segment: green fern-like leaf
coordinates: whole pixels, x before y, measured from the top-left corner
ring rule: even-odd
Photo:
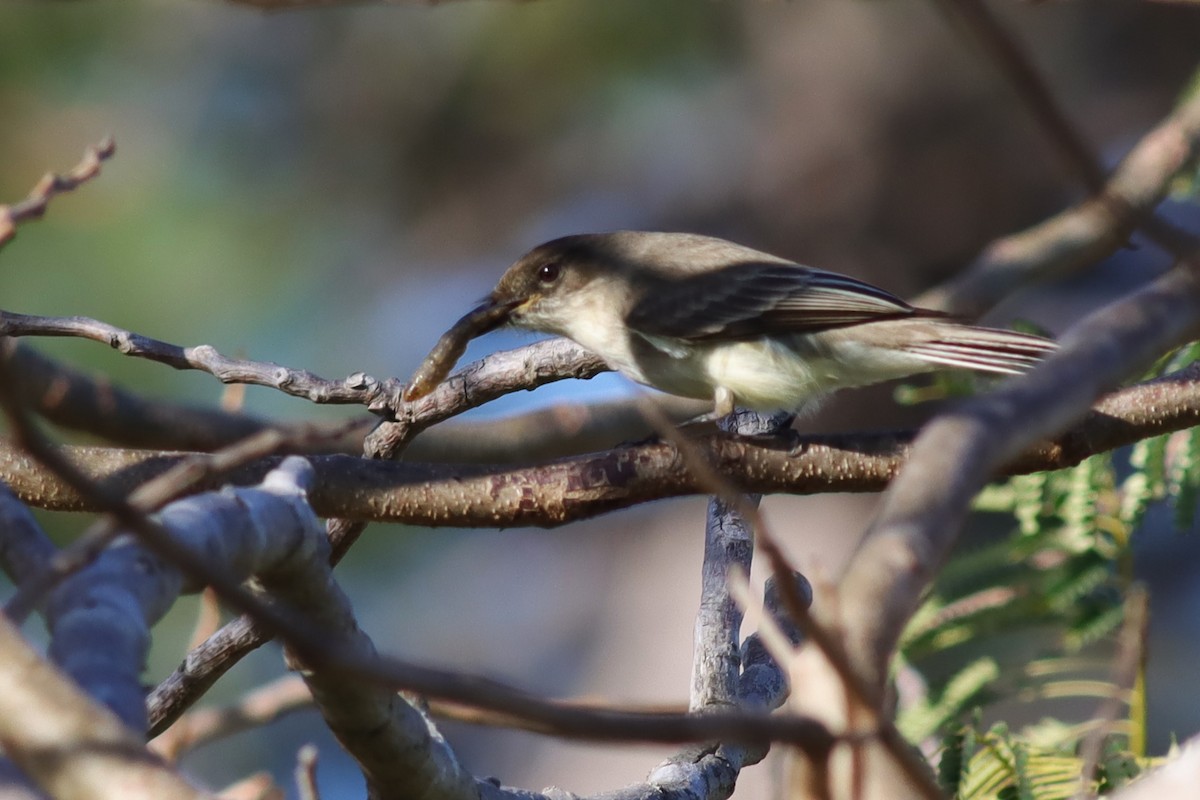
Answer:
[[[965,752],[958,753],[960,773],[954,796],[960,800],[996,800],[1001,797],[1023,800],[1066,800],[1076,795],[1081,787],[1083,764],[1079,757],[1056,748],[1045,748],[1030,743],[1027,738],[1010,734],[1005,726],[998,724],[986,733],[979,736],[980,743],[969,759],[964,759]],[[968,740],[964,731],[962,741]],[[1100,785],[1093,781],[1093,787]]]
[[[1035,474],[1014,477],[1011,482],[1016,501],[1014,512],[1022,535],[1029,537],[1036,536],[1041,529],[1042,514],[1047,481],[1047,473],[1033,473]]]
[[[964,771],[964,764],[970,758],[970,753],[966,752],[966,734],[960,730],[943,736],[936,772],[936,776],[939,787],[947,794],[953,796],[958,796],[959,783]]]
[[[1058,577],[1046,585],[1046,599],[1050,608],[1061,613],[1070,612],[1078,608],[1081,601],[1109,582],[1113,574],[1113,567],[1110,561],[1104,560],[1094,554],[1087,553],[1065,564]]]
[[[975,499],[974,508],[977,512],[986,513],[1012,514],[1017,502],[1017,496],[1011,482],[989,484],[984,489]]]
[[[1114,635],[1120,628],[1124,618],[1124,607],[1117,603],[1113,603],[1110,607],[1099,609],[1093,614],[1085,617],[1076,624],[1069,628],[1065,635],[1064,644],[1068,651],[1078,651],[1107,637]]]
[[[1152,501],[1163,499],[1167,495],[1166,459],[1168,434],[1139,441],[1131,448],[1129,462],[1132,471],[1121,484],[1118,517],[1128,530],[1133,530],[1140,526]]]
[[[907,739],[914,742],[923,741],[962,716],[973,704],[978,702],[979,695],[999,678],[1000,668],[996,661],[988,656],[972,662],[953,676],[936,699],[927,698],[924,703],[903,710],[898,716],[896,722],[898,728]]]
[[[1160,375],[1178,371],[1200,358],[1200,340],[1183,346],[1167,356],[1160,371],[1155,374]]]
[[[1197,498],[1200,493],[1200,428],[1194,428],[1171,437],[1169,452],[1170,457],[1166,476],[1167,492],[1173,501],[1176,527],[1181,530],[1190,530],[1195,520]]]
[[[1066,473],[1069,479],[1065,494],[1061,501],[1060,513],[1063,523],[1060,533],[1060,544],[1074,552],[1085,552],[1095,546],[1097,508],[1100,494],[1111,486],[1111,461],[1108,453],[1086,459]]]

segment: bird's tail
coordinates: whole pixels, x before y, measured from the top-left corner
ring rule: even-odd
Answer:
[[[936,323],[932,337],[903,346],[904,351],[933,364],[990,373],[1015,374],[1027,371],[1056,349],[1058,345],[1053,341],[1039,336],[1007,330],[971,326],[946,322]]]

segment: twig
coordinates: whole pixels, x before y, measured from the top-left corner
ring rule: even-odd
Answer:
[[[71,191],[99,174],[102,163],[115,153],[115,141],[111,138],[106,138],[99,143],[86,148],[82,160],[64,176],[48,172],[38,183],[24,200],[10,205],[0,205],[0,249],[16,235],[18,224],[43,217],[51,199],[60,194]]]
[[[1119,229],[1119,220],[1129,214],[1118,199],[1106,194],[1105,169],[1094,152],[1057,102],[1049,86],[1033,64],[1032,60],[981,0],[941,0],[943,8],[963,22],[966,29],[981,43],[993,62],[1046,133],[1047,137],[1060,152],[1062,158],[1079,177],[1112,218],[1109,229]],[[1193,261],[1200,255],[1200,238],[1151,212],[1136,222],[1145,235],[1178,260]]]
[[[298,795],[301,800],[320,800],[320,795],[317,787],[316,774],[318,751],[315,745],[307,744],[300,748],[297,754],[297,764],[294,772]]]
[[[877,736],[879,742],[919,796],[931,800],[940,800],[942,793],[934,781],[928,764],[922,760],[896,728],[893,722],[882,714],[882,700],[856,673],[839,636],[840,627],[832,629],[813,618],[809,610],[811,597],[804,594],[800,584],[795,578],[795,571],[775,540],[761,529],[756,529],[757,539],[776,580],[783,607],[806,641],[818,650],[836,675],[846,695],[846,718],[849,732],[870,731]],[[853,766],[851,777],[854,788],[850,795],[855,798],[867,777],[863,772],[863,755],[858,744],[851,742]],[[835,593],[826,593],[831,603],[837,599]],[[840,617],[836,609],[825,619]],[[825,765],[815,764],[818,770],[826,769]]]
[[[1022,284],[1035,279],[1064,274],[1093,264],[1124,246],[1130,234],[1167,196],[1172,179],[1200,157],[1200,92],[1196,92],[1137,143],[1093,197],[1022,232],[994,241],[963,274],[914,300],[917,304],[975,317]],[[944,0],[944,5],[955,6],[957,0]]]
[[[949,20],[956,23],[976,41],[1046,133],[1047,138],[1058,151],[1061,160],[1076,177],[1093,193],[1103,189],[1106,176],[1097,156],[1057,102],[1045,80],[1025,52],[986,5],[979,0],[937,0],[935,4]]]
[[[42,417],[62,427],[85,432],[111,442],[132,447],[209,452],[232,444],[264,429],[290,427],[242,413],[232,413],[215,408],[148,398],[113,384],[103,376],[93,377],[45,356],[18,339],[2,338],[0,342],[0,357],[9,358],[12,371],[18,375],[17,389],[24,404]],[[361,433],[357,439],[333,443],[321,452],[356,452],[361,449]]]
[[[1086,800],[1097,795],[1091,789],[1102,754],[1104,743],[1110,733],[1123,703],[1122,696],[1132,692],[1140,669],[1144,661],[1149,620],[1149,597],[1145,588],[1135,585],[1129,592],[1125,606],[1125,619],[1117,643],[1118,649],[1112,665],[1112,684],[1121,691],[1101,703],[1091,720],[1093,725],[1079,750],[1083,766],[1081,773],[1081,787],[1076,800]]]
[[[247,692],[233,704],[214,708],[196,709],[184,715],[162,735],[152,741],[151,750],[171,761],[177,760],[181,755],[207,744],[249,729],[269,724],[285,716],[313,706],[312,694],[299,676],[287,675]]]
[[[308,371],[292,369],[270,362],[262,362],[226,357],[209,345],[183,347],[142,335],[87,317],[55,317],[26,315],[0,310],[0,336],[37,336],[81,338],[106,344],[124,354],[165,364],[176,369],[207,372],[225,383],[242,383],[274,388],[289,395],[304,398],[316,403],[370,405],[384,390],[384,385],[362,373],[356,373],[340,381],[324,379]]]
[[[393,394],[391,411],[395,421],[383,423],[368,439],[365,450],[370,457],[395,458],[417,434],[431,426],[470,409],[519,390],[528,390],[563,379],[588,379],[610,369],[599,357],[568,339],[555,338],[512,350],[499,352],[464,367],[446,379],[430,394],[412,403],[405,403]]]
[[[250,415],[204,406],[148,398],[111,383],[104,377],[87,375],[41,353],[18,339],[0,339],[0,353],[7,353],[19,378],[18,388],[25,404],[55,425],[95,435],[111,443],[147,449],[200,451],[209,453],[269,427],[284,428],[288,426]],[[615,442],[642,439],[650,432],[634,404],[626,400],[595,403],[565,403],[484,422],[463,420],[439,425],[417,437],[408,450],[410,459],[478,463],[520,460],[527,462],[604,449]],[[702,412],[706,404],[665,395],[659,399],[672,419],[686,420]],[[361,433],[313,450],[317,452],[361,453],[363,444]]]
[[[587,379],[609,369],[598,357],[567,339],[551,339],[508,351],[494,353],[460,369],[445,380],[434,392],[410,404],[399,399],[399,383],[393,380],[381,382],[360,372],[339,380],[324,379],[308,371],[265,362],[227,357],[208,345],[186,347],[165,342],[86,317],[54,317],[19,314],[0,310],[0,337],[60,337],[79,338],[104,343],[126,355],[163,363],[176,369],[205,371],[225,383],[266,386],[320,404],[355,404],[395,418],[374,434],[371,447],[378,452],[401,448],[427,427],[516,390],[529,390],[545,384],[569,378]]]

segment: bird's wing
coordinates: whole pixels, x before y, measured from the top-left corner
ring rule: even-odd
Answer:
[[[785,263],[754,262],[738,264],[716,271],[688,275],[648,291],[626,317],[630,328],[645,336],[693,340],[716,339],[746,339],[770,334],[811,333],[882,319],[893,319],[915,315],[917,310],[882,289],[842,275]]]

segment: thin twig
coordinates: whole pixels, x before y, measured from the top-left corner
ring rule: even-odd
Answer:
[[[151,742],[150,749],[169,760],[176,761],[184,754],[210,743],[246,730],[266,725],[297,711],[312,708],[312,694],[299,676],[288,675],[251,690],[232,704],[214,708],[196,709],[184,715],[163,734]]]
[[[19,376],[17,387],[23,402],[40,416],[58,426],[85,432],[113,443],[139,448],[209,452],[230,445],[267,428],[286,428],[290,426],[239,412],[235,413],[211,407],[147,397],[114,384],[105,376],[87,374],[46,356],[19,339],[1,338],[0,355],[9,359],[12,371]],[[356,452],[360,450],[363,431],[358,437],[329,445],[321,452]]]
[[[380,381],[359,371],[341,380],[324,379],[306,370],[285,367],[276,363],[226,357],[210,345],[182,346],[155,339],[92,318],[27,315],[0,310],[0,337],[57,337],[80,338],[106,344],[126,355],[162,363],[176,369],[205,371],[223,382],[264,386],[316,403],[364,405],[370,411],[391,416],[396,420],[374,435],[374,449],[381,451],[405,444],[425,428],[514,391],[532,389],[544,384],[570,378],[587,379],[609,369],[599,358],[568,339],[550,339],[508,351],[497,352],[463,367],[445,380],[435,391],[410,404],[399,399],[399,381]]]
[[[1058,151],[1061,161],[1092,193],[1102,191],[1107,177],[1094,151],[1058,103],[1044,78],[1019,44],[987,6],[980,0],[937,0],[936,5],[948,19],[960,25],[980,46],[1046,134],[1047,138]]]
[[[1131,232],[1165,199],[1173,178],[1200,158],[1200,92],[1194,92],[1157,126],[1142,137],[1119,164],[1105,185],[1091,198],[1021,232],[994,240],[964,273],[915,299],[915,304],[975,317],[1025,283],[1068,273],[1093,265],[1125,245]],[[956,6],[955,0],[945,0],[944,5]]]
[[[231,358],[223,355],[210,345],[184,347],[142,335],[87,317],[56,317],[27,315],[0,310],[0,336],[36,336],[81,338],[106,344],[125,355],[150,360],[182,370],[197,370],[209,373],[225,383],[242,383],[274,388],[289,395],[304,398],[316,403],[369,405],[385,390],[383,384],[360,372],[339,381],[325,379],[305,370],[290,369],[274,363]]]
[[[1016,277],[1046,276],[1051,265],[1061,269],[1090,265],[1122,245],[1135,226],[1177,260],[1192,261],[1200,257],[1200,238],[1153,213],[1176,175],[1195,161],[1200,149],[1200,92],[1194,92],[1165,122],[1143,139],[1110,180],[1094,150],[1066,113],[1028,53],[982,0],[936,0],[936,5],[947,18],[974,39],[1031,114],[1061,158],[1093,196],[1077,209],[1037,226],[1045,247],[1036,269],[1017,263],[1005,265],[1003,257],[994,265],[985,258],[961,279],[940,290],[941,295],[919,299],[961,313],[980,313],[979,292],[988,287],[995,296],[997,281],[1011,289]],[[1040,240],[1027,233],[1008,244],[1013,250]],[[1025,266],[1024,276],[1013,269]],[[996,244],[988,250],[997,255]]]
[[[299,800],[320,800],[320,794],[317,787],[316,772],[318,757],[318,751],[316,746],[312,744],[305,744],[297,753],[297,764],[294,772]]]
[[[15,236],[17,226],[24,222],[41,218],[44,214],[51,199],[60,194],[72,191],[99,174],[102,163],[115,153],[115,141],[110,137],[85,149],[84,155],[79,163],[66,174],[47,173],[23,200],[10,205],[0,205],[0,249]]]
[[[1103,751],[1103,747],[1123,704],[1123,698],[1131,693],[1144,660],[1149,620],[1149,595],[1144,587],[1137,585],[1130,588],[1125,604],[1125,620],[1117,640],[1117,652],[1112,665],[1112,685],[1120,690],[1101,704],[1091,719],[1093,725],[1079,749],[1083,767],[1081,771],[1081,786],[1076,800],[1085,800],[1097,796],[1092,788]]]

